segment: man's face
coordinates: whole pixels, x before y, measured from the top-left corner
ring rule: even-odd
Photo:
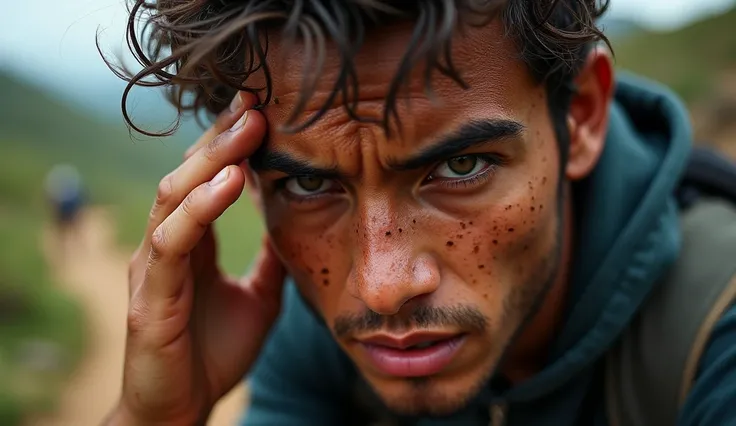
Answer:
[[[338,99],[322,120],[295,136],[277,132],[296,102],[303,70],[298,66],[300,51],[287,52],[288,63],[273,59],[270,64],[277,102],[264,110],[271,129],[266,148],[252,163],[257,175],[267,227],[278,252],[308,303],[323,317],[338,342],[383,400],[396,411],[416,413],[444,413],[460,407],[484,384],[550,284],[558,277],[560,260],[559,155],[543,86],[536,84],[511,41],[503,38],[501,25],[497,23],[470,31],[453,43],[454,60],[471,89],[466,91],[445,77],[434,77],[433,88],[439,102],[434,104],[424,95],[421,66],[398,101],[402,133],[392,132],[388,140],[380,126],[350,120]],[[411,35],[411,26],[399,26],[374,34],[356,59],[360,88],[359,113],[380,119],[385,97]],[[328,50],[328,60],[303,120],[325,103],[340,69],[334,50]],[[272,59],[283,53],[276,44],[269,53]]]

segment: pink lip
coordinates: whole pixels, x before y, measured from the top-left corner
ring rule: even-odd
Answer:
[[[385,374],[400,377],[422,377],[437,374],[449,365],[465,341],[465,335],[447,335],[423,333],[419,333],[402,338],[393,338],[385,336],[378,336],[360,341],[374,367]],[[408,349],[409,346],[431,341],[437,342],[432,346],[420,349]]]

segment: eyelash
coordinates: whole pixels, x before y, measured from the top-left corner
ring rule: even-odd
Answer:
[[[303,204],[316,201],[320,198],[327,196],[333,195],[336,193],[343,192],[342,190],[336,191],[330,191],[306,196],[296,195],[292,193],[286,189],[286,184],[290,179],[294,179],[299,178],[305,176],[298,176],[290,176],[279,180],[275,182],[277,190],[290,202],[299,204]]]
[[[465,156],[471,156],[475,157],[479,160],[487,163],[486,167],[472,176],[464,179],[458,179],[436,178],[430,176],[424,181],[434,183],[450,189],[455,189],[459,187],[470,187],[484,183],[488,180],[502,163],[501,159],[495,156],[479,154],[468,154]],[[442,161],[446,162],[452,159],[452,158]],[[440,166],[438,164],[435,169]]]
[[[473,156],[480,160],[488,164],[482,171],[478,172],[473,176],[463,179],[434,178],[431,175],[425,179],[425,183],[433,183],[449,189],[455,189],[461,187],[467,188],[485,183],[494,173],[502,163],[502,160],[496,156],[479,154],[468,154],[464,156]],[[318,201],[319,198],[332,195],[336,192],[343,192],[341,191],[332,191],[320,193],[314,195],[304,196],[295,195],[286,189],[286,183],[291,179],[299,178],[301,176],[289,176],[275,182],[277,190],[292,203],[303,204]],[[445,162],[450,161],[453,157],[442,161]],[[434,171],[442,162],[437,164],[433,170]]]

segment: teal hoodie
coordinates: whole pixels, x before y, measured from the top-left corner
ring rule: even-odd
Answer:
[[[665,88],[629,75],[621,75],[612,109],[606,146],[598,165],[590,177],[574,188],[577,205],[577,236],[572,278],[565,324],[555,341],[546,366],[532,378],[509,389],[494,379],[462,410],[446,418],[418,419],[411,423],[418,426],[461,425],[487,425],[494,412],[500,425],[607,425],[603,404],[601,368],[602,357],[626,327],[665,270],[677,259],[680,246],[679,213],[673,194],[686,165],[691,148],[691,134],[688,114],[679,101]],[[327,426],[349,424],[344,418],[348,396],[357,377],[354,366],[333,340],[328,331],[305,305],[292,284],[286,290],[283,312],[251,376],[252,399],[243,424],[250,426],[299,425]],[[736,420],[736,401],[729,404],[723,395],[736,395],[736,314],[732,308],[721,320],[703,359],[698,381],[682,416],[682,424],[722,425],[726,422],[700,423],[703,418]]]

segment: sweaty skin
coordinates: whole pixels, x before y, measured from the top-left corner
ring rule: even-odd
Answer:
[[[453,57],[470,89],[466,91],[450,79],[436,75],[432,84],[437,104],[427,98],[418,73],[398,100],[402,129],[386,135],[379,125],[351,121],[338,101],[318,123],[297,135],[279,132],[297,99],[302,77],[298,46],[283,52],[275,42],[269,51],[274,93],[280,101],[265,108],[270,137],[252,160],[257,195],[276,251],[308,303],[322,316],[339,343],[381,398],[395,411],[411,413],[448,413],[472,397],[497,369],[512,382],[522,381],[538,368],[561,316],[571,249],[570,204],[567,182],[560,182],[559,149],[548,110],[545,88],[536,83],[498,22],[482,28],[470,29],[453,43]],[[388,375],[373,366],[360,339],[379,334],[403,336],[419,330],[466,336],[457,354],[440,373],[417,379]],[[356,59],[360,88],[360,114],[380,118],[386,94],[410,35],[411,27],[397,26],[373,35]],[[331,48],[317,89],[302,120],[316,111],[329,94],[340,66]],[[466,312],[466,316],[443,322],[429,318],[427,325],[417,326],[417,311],[441,313]],[[416,157],[442,144],[463,148],[423,165]],[[499,123],[508,124],[500,137],[493,137]]]

